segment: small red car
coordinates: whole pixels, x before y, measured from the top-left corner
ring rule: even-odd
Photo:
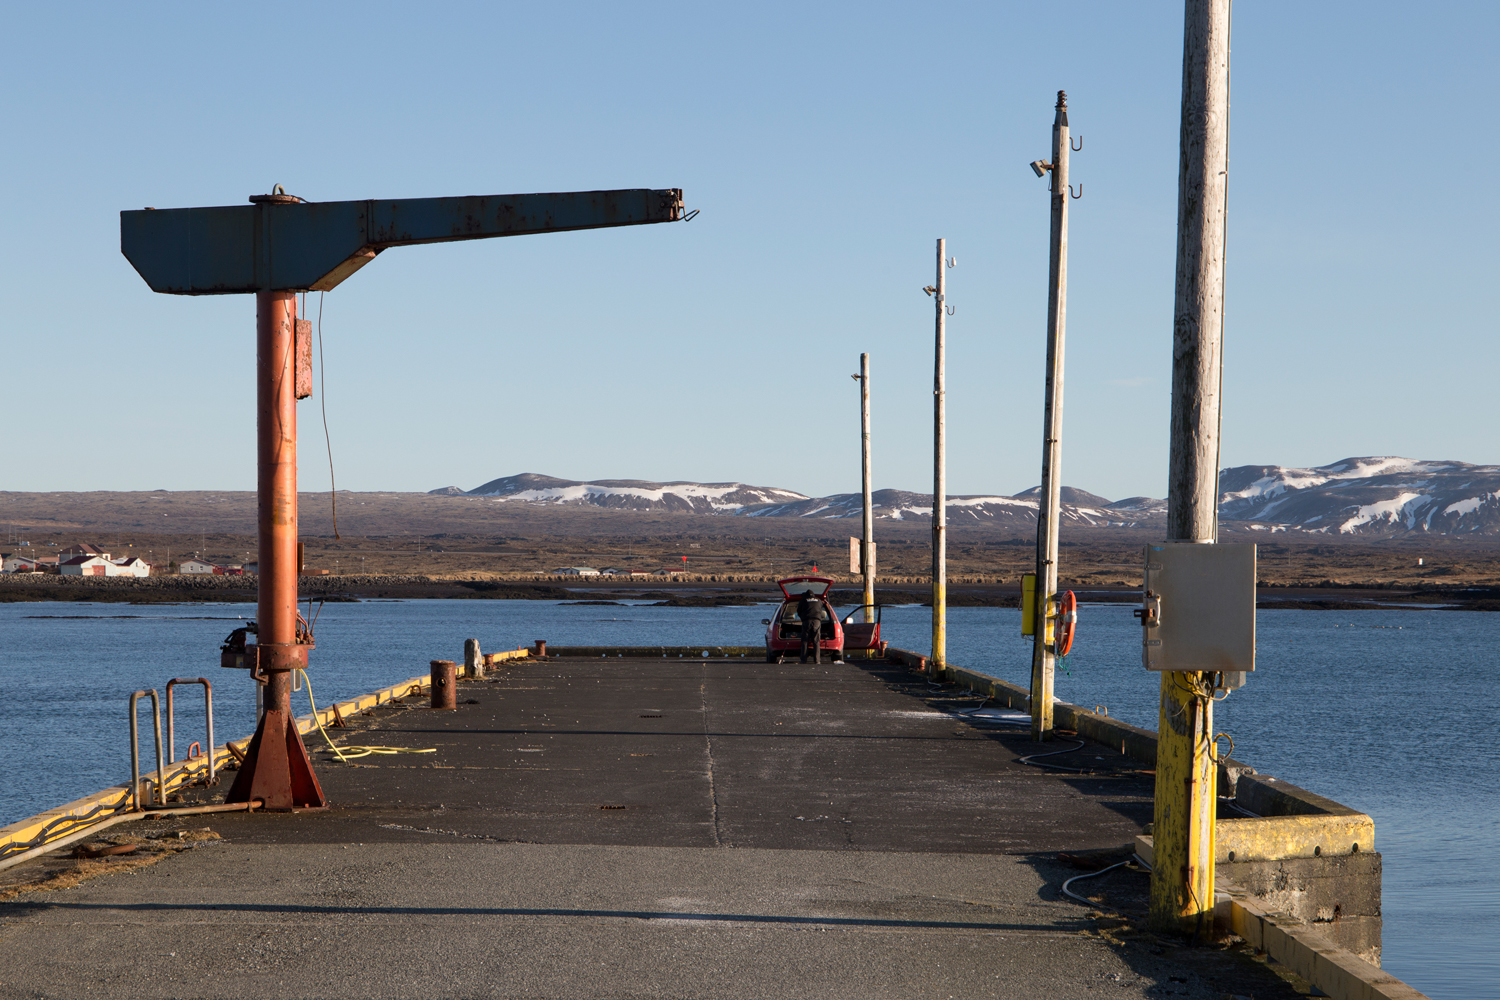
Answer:
[[[804,592],[824,603],[826,616],[822,624],[819,646],[824,651],[833,653],[835,661],[842,660],[844,647],[844,629],[834,609],[825,596],[834,581],[828,578],[805,576],[777,580],[785,599],[771,618],[762,620],[767,626],[765,641],[767,662],[774,662],[787,655],[800,655],[802,624],[796,613],[799,600]]]
[[[801,623],[795,614],[801,594],[807,592],[822,600],[827,614],[822,626],[820,649],[834,653],[835,662],[841,661],[846,650],[880,650],[883,645],[881,638],[881,605],[855,607],[840,620],[826,595],[834,580],[820,577],[793,577],[777,581],[785,598],[772,618],[761,620],[767,627],[765,638],[767,662],[774,662],[789,654],[801,655]],[[856,621],[857,616],[867,620]]]

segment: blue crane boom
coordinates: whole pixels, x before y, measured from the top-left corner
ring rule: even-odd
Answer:
[[[388,247],[678,221],[683,217],[681,189],[625,189],[619,190],[311,203],[281,195],[255,196],[247,206],[121,211],[121,251],[154,292],[188,295],[231,294],[265,291],[329,291]]]

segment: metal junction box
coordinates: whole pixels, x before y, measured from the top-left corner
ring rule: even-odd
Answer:
[[[1255,544],[1207,544],[1187,542],[1171,542],[1145,546],[1144,605],[1141,612],[1143,640],[1142,657],[1144,668],[1155,671],[1196,671],[1235,673],[1255,670],[1256,550]]]

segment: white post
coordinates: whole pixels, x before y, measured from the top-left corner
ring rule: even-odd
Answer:
[[[866,623],[874,622],[874,589],[875,581],[871,455],[870,358],[869,353],[861,353],[860,360],[862,454],[862,518],[861,569],[863,577],[863,590],[864,618]]]
[[[1044,431],[1041,486],[1039,494],[1036,568],[1037,588],[1031,688],[1032,738],[1045,742],[1053,738],[1053,715],[1055,654],[1053,622],[1057,609],[1061,466],[1061,441],[1066,315],[1070,136],[1065,92],[1059,91],[1055,108],[1050,169],[1051,177],[1051,215],[1049,261],[1047,367],[1044,396]]]
[[[946,653],[946,453],[945,430],[945,300],[946,240],[937,239],[937,275],[934,293],[936,312],[935,341],[934,420],[934,478],[932,528],[932,629],[931,674],[940,676],[945,669]]]

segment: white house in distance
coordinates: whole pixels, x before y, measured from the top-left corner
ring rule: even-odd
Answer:
[[[554,570],[555,575],[572,576],[597,576],[601,575],[599,570],[591,567],[565,567]]]
[[[212,575],[217,571],[215,563],[195,557],[180,560],[177,571],[182,574]]]
[[[150,575],[150,565],[137,557],[115,561],[96,555],[75,555],[60,561],[58,572],[62,575],[96,576],[117,577],[122,576],[145,577]]]
[[[39,559],[17,553],[0,554],[0,572],[13,573],[39,572],[43,569]]]
[[[60,560],[59,571],[61,575],[106,576],[111,565],[110,561],[100,556],[90,555],[74,555]]]
[[[112,563],[118,571],[105,574],[112,576],[124,576],[149,577],[151,572],[151,565],[138,557],[128,557],[120,560],[113,560]]]

